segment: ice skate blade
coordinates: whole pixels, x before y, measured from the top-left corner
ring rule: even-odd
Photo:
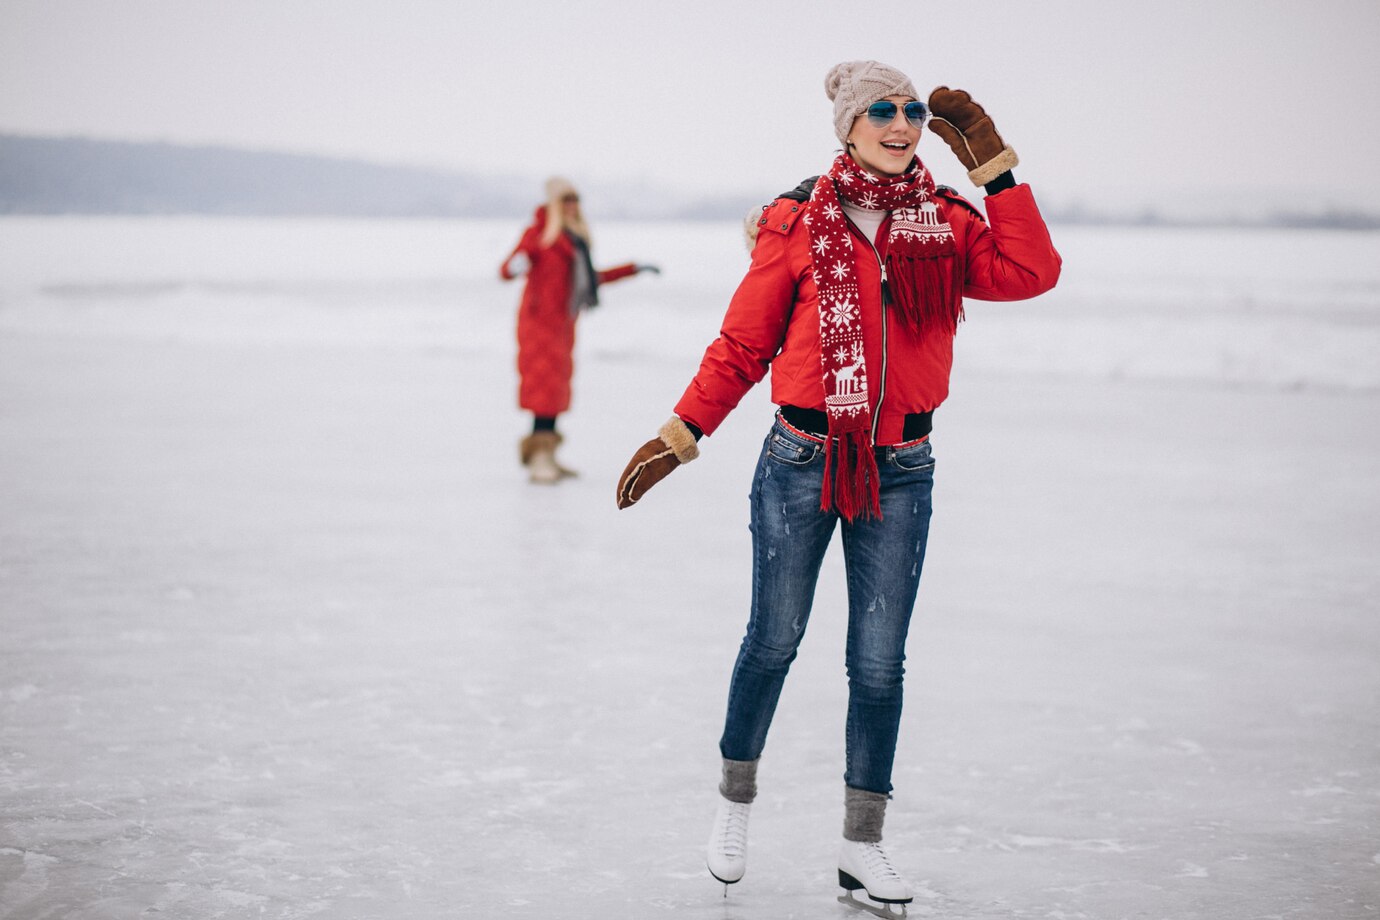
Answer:
[[[728,886],[735,884],[741,880],[741,877],[730,880],[722,878],[719,876],[706,866],[707,869],[712,877],[718,882],[725,886],[725,898],[727,895]]]
[[[853,890],[846,890],[845,894],[839,895],[837,899],[839,903],[851,908],[868,913],[887,920],[896,920],[908,917],[907,902],[886,902],[877,904],[855,898]],[[899,907],[899,912],[893,910],[893,907]]]
[[[839,885],[850,894],[861,889],[871,901],[886,904],[898,904],[903,905],[913,901],[913,897],[908,897],[897,899],[884,898],[873,895],[862,882],[840,868],[838,874]]]

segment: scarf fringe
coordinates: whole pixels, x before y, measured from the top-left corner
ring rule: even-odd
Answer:
[[[835,511],[850,524],[860,515],[866,518],[882,519],[879,497],[879,473],[874,450],[869,433],[865,430],[854,430],[828,436],[825,445],[826,460],[821,495],[821,511]]]
[[[916,332],[921,333],[936,329],[951,335],[956,333],[958,324],[963,318],[962,289],[955,276],[955,260],[951,254],[928,258],[916,258],[888,255],[888,282],[895,302],[907,324]]]

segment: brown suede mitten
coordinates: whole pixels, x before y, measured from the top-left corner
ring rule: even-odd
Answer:
[[[698,457],[698,446],[693,434],[680,418],[674,416],[659,429],[658,437],[645,443],[635,454],[621,475],[618,486],[617,505],[619,509],[627,508],[635,503],[653,486],[680,465]]]
[[[940,86],[933,90],[928,101],[932,116],[929,125],[930,130],[944,140],[969,171],[969,178],[977,186],[981,187],[1019,164],[1014,151],[1004,143],[982,106],[975,102],[966,91]]]

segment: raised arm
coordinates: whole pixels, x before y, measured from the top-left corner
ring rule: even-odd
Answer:
[[[951,223],[961,222],[966,231],[963,240],[967,261],[964,296],[999,301],[1027,299],[1048,291],[1057,283],[1062,264],[1028,185],[1016,185],[1012,171],[1019,161],[1013,149],[1005,143],[987,112],[964,90],[940,86],[930,93],[929,104],[933,116],[929,126],[934,134],[943,139],[967,170],[971,182],[986,189],[987,221],[967,202],[953,192],[942,194],[950,203]]]

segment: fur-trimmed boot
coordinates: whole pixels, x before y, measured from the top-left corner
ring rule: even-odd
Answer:
[[[846,810],[843,842],[840,853],[838,875],[840,884],[846,891],[846,901],[858,907],[864,904],[855,900],[854,892],[862,890],[874,901],[884,904],[909,904],[913,899],[915,891],[892,865],[882,842],[882,829],[888,797],[883,794],[846,787]]]
[[[524,438],[520,444],[520,457],[529,471],[529,481],[536,484],[555,484],[561,477],[560,469],[555,462],[555,451],[560,441],[560,435],[552,431],[536,431]]]
[[[556,460],[555,453],[563,439],[561,435],[554,431],[536,431],[520,440],[520,459],[524,466],[528,467],[530,482],[541,484],[554,484],[562,478],[578,475],[574,471],[563,466]]]

